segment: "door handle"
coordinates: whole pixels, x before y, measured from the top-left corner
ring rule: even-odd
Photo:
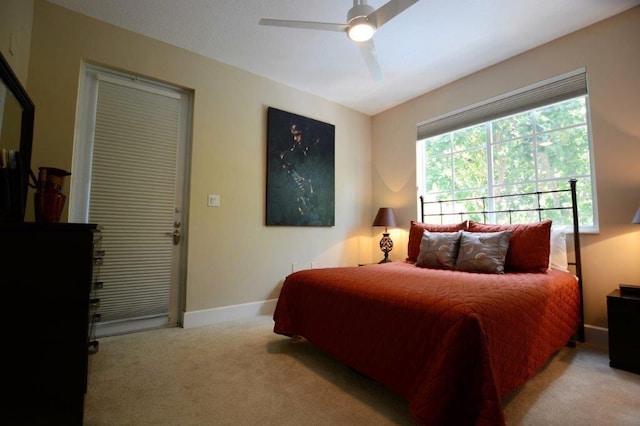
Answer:
[[[177,229],[171,233],[167,232],[165,235],[170,236],[172,237],[174,246],[175,245],[178,245],[180,241],[181,237],[180,231]]]

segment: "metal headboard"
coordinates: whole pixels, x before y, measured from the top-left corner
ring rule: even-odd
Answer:
[[[459,216],[461,222],[471,217],[479,215],[483,218],[482,222],[488,222],[491,218],[499,215],[508,217],[508,223],[512,223],[513,216],[520,213],[535,212],[538,220],[543,220],[543,211],[555,211],[570,210],[572,215],[573,239],[575,261],[568,263],[575,267],[575,274],[578,280],[580,312],[580,321],[577,338],[580,342],[584,342],[583,283],[582,276],[580,242],[578,211],[576,191],[577,179],[569,179],[569,188],[544,191],[479,197],[451,200],[425,201],[424,196],[420,195],[420,201],[422,222],[432,222],[428,218],[439,217],[442,224],[446,216],[452,217]],[[533,207],[510,209],[489,209],[496,199],[508,199],[513,197],[530,197],[536,200]],[[543,207],[541,201],[546,195],[570,193],[571,201],[569,205],[565,204]],[[466,203],[480,202],[482,206],[481,210],[457,212],[445,211],[445,205]],[[427,213],[425,207],[431,205],[436,205],[438,213]]]

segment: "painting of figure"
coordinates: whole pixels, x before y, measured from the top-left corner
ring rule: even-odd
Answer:
[[[274,108],[269,106],[268,111],[267,148],[267,174],[266,225],[271,226],[335,226],[335,165],[334,161],[335,143],[335,126],[333,125]]]

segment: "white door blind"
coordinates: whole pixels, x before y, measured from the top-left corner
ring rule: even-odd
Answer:
[[[436,118],[418,126],[417,133],[417,141],[485,122],[502,117],[514,114],[587,94],[587,83],[586,72],[583,68],[573,72],[518,90]]]
[[[172,239],[168,235],[173,231],[177,145],[179,125],[179,97],[173,93],[163,94],[156,90],[143,90],[133,87],[131,83],[119,84],[101,77],[98,82],[98,89],[89,204],[89,221],[103,226],[102,246],[106,254],[99,274],[105,286],[100,293],[100,311],[103,321],[111,321],[167,315],[169,307],[173,246]]]

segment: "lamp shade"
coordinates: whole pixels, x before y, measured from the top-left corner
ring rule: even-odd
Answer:
[[[384,207],[379,209],[372,226],[397,227],[397,219],[395,213],[393,209],[389,207]]]
[[[632,223],[635,224],[640,224],[640,207],[638,207],[638,210],[637,210],[635,215],[633,219],[632,218]]]

